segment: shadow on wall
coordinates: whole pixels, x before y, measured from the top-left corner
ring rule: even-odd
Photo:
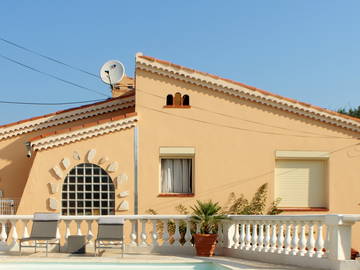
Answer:
[[[163,83],[169,85],[168,89],[175,88],[186,89],[209,96],[225,100],[234,104],[239,104],[239,105],[257,109],[267,113],[269,113],[278,117],[283,117],[291,120],[295,120],[306,124],[314,127],[325,128],[333,132],[339,133],[340,129],[342,134],[356,138],[358,137],[358,133],[343,129],[329,124],[326,124],[317,120],[286,111],[281,110],[273,107],[248,100],[241,98],[237,98],[233,96],[219,92],[211,90],[205,88],[169,78],[165,78],[159,75],[146,72],[138,71],[140,75],[147,79],[156,80]],[[214,109],[213,112],[221,112],[221,109]],[[175,104],[176,101],[176,93],[173,98]],[[167,98],[170,102],[171,96],[170,98],[168,94]]]

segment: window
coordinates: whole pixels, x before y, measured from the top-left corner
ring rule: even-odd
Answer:
[[[168,96],[167,94],[166,103],[167,106],[172,106],[173,104],[173,97],[170,93]]]
[[[186,95],[186,94],[182,96],[183,95],[179,92],[176,92],[175,95],[168,94],[166,97],[166,106],[165,104],[164,108],[190,108],[190,99],[189,95]]]
[[[192,158],[161,158],[161,193],[177,193],[192,194]]]
[[[115,189],[112,180],[105,170],[95,164],[83,163],[73,168],[65,178],[62,190],[62,215],[113,215],[115,212]]]
[[[188,95],[184,95],[183,98],[182,105],[185,106],[189,106],[190,104],[190,100]]]
[[[327,187],[326,186],[326,173],[327,161],[319,159],[281,159],[276,160],[275,177],[275,196],[281,198],[280,207],[312,208],[323,208],[327,207],[326,194]]]

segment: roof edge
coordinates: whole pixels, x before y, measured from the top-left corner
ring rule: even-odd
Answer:
[[[39,151],[47,149],[66,144],[68,144],[83,140],[85,139],[102,135],[112,132],[120,130],[134,127],[138,119],[136,112],[132,112],[113,117],[92,122],[69,128],[64,129],[34,137],[29,140],[31,146],[34,151]]]
[[[250,100],[255,102],[260,103],[298,114],[304,116],[325,122],[360,133],[360,119],[339,113],[331,110],[316,106],[290,98],[285,97],[251,86],[232,80],[224,78],[218,76],[175,64],[171,62],[140,54],[139,52],[136,56],[136,68],[142,69],[151,72],[181,80],[200,86],[205,86],[210,89]]]
[[[59,111],[52,113],[30,118],[12,123],[0,126],[0,140],[41,129],[66,123],[110,112],[112,111],[124,109],[135,105],[135,91],[131,91],[131,93],[115,98],[110,98],[106,100],[94,103]]]

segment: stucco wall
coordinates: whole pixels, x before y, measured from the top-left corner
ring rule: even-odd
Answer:
[[[124,110],[105,114],[68,123],[57,126],[50,127],[45,130],[40,130],[28,133],[5,139],[0,139],[0,190],[3,190],[5,197],[14,198],[21,198],[24,188],[34,158],[27,158],[26,155],[25,142],[34,137],[57,130],[75,126],[114,116],[115,115],[121,114],[134,111],[134,108],[130,108]]]
[[[65,177],[73,167],[79,164],[88,162],[86,158],[88,151],[92,149],[96,149],[96,154],[92,163],[99,164],[99,160],[104,157],[108,158],[107,162],[98,166],[106,170],[112,162],[116,162],[120,165],[115,172],[108,172],[113,180],[122,173],[128,174],[128,181],[117,186],[115,194],[115,208],[116,214],[131,214],[133,211],[134,198],[133,193],[133,174],[134,170],[133,165],[133,129],[127,129],[121,131],[61,146],[37,152],[25,186],[24,192],[18,210],[17,214],[31,214],[38,211],[52,211],[60,212],[61,208],[61,195],[62,185]],[[130,206],[129,211],[117,211],[118,207],[122,200],[127,200]],[[50,210],[47,198],[54,198],[58,203],[58,210]],[[55,165],[60,166],[64,178],[60,179],[54,173],[52,169]],[[49,183],[55,183],[59,184],[59,189],[57,193],[51,195]],[[71,161],[71,165],[66,169],[62,167],[61,162],[63,158],[67,158]],[[129,196],[125,198],[119,198],[118,194],[123,191],[129,191]],[[80,160],[73,159],[73,151],[77,151],[80,155]]]
[[[203,88],[150,73],[138,69],[136,76],[136,110],[139,116],[140,162],[139,182],[140,214],[150,208],[162,213],[174,213],[174,207],[180,203],[186,206],[192,205],[197,199],[204,200],[212,199],[224,205],[231,191],[238,195],[244,193],[247,198],[251,197],[259,186],[264,183],[269,183],[269,201],[274,199],[274,184],[275,150],[320,151],[329,152],[327,186],[328,212],[287,212],[290,214],[359,213],[360,167],[360,147],[356,138],[358,134],[327,124],[263,105],[222,94]],[[196,151],[195,157],[194,198],[170,197],[169,198],[159,197],[160,189],[159,148],[165,146],[181,146],[194,147]],[[167,94],[174,94],[178,92],[189,95],[191,108],[187,109],[164,108]],[[356,230],[353,238],[360,236],[360,231]],[[360,243],[356,243],[356,247],[360,248]]]

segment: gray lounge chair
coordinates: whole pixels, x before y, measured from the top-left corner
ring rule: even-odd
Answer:
[[[97,237],[95,241],[95,257],[97,254],[97,249],[104,248],[117,248],[119,245],[122,251],[122,258],[124,255],[124,238],[123,234],[124,219],[121,217],[101,217],[98,222],[98,232]]]
[[[21,252],[23,247],[31,247],[35,248],[35,253],[37,247],[46,247],[46,256],[48,256],[48,245],[58,245],[60,253],[60,240],[56,239],[56,235],[58,222],[60,218],[60,215],[56,213],[35,213],[34,216],[32,228],[31,232],[30,237],[19,239],[19,252],[21,257]],[[23,245],[23,242],[27,242],[29,241],[34,241],[35,245]]]

